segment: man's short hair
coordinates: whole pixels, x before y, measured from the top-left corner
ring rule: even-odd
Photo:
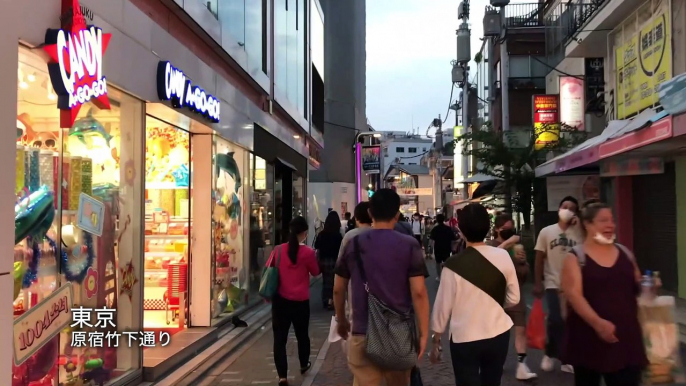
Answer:
[[[364,224],[372,224],[372,219],[369,213],[370,203],[366,201],[358,203],[354,210],[354,216],[357,223]]]
[[[558,207],[563,207],[561,206],[565,203],[563,202],[570,202],[576,205],[577,209],[580,209],[579,206],[578,200],[575,198],[571,196],[565,196],[560,202]]]
[[[346,212],[345,211],[344,216],[346,220],[350,220],[351,218],[351,214],[350,212]]]
[[[466,206],[460,211],[458,213],[458,222],[460,231],[467,241],[472,243],[479,242],[483,242],[490,230],[491,224],[490,217],[486,208],[480,204],[476,203],[473,203]]]
[[[385,188],[383,189],[379,189],[370,199],[370,213],[373,220],[378,221],[392,221],[399,212],[400,204],[400,196],[392,189]]]
[[[442,214],[437,214],[436,217],[436,222],[439,223],[444,223],[445,221],[445,216]]]

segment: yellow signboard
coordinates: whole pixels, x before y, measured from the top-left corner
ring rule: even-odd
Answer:
[[[671,35],[670,16],[666,6],[655,11],[655,15],[642,25],[638,32],[629,36],[625,35],[623,44],[618,46],[615,51],[616,71],[616,84],[617,118],[623,119],[657,103],[659,98],[657,91],[659,84],[670,79],[672,74]]]

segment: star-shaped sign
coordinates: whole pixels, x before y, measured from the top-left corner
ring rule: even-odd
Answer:
[[[83,104],[92,101],[99,109],[110,109],[110,104],[107,94],[107,83],[102,71],[104,54],[111,38],[111,33],[104,34],[101,29],[94,26],[87,26],[78,0],[62,0],[62,29],[57,30],[51,29],[47,30],[44,49],[52,60],[48,66],[52,85],[58,97],[58,107],[61,111],[60,124],[61,128],[71,128]]]
[[[125,268],[120,268],[121,279],[120,282],[120,295],[127,294],[131,300],[133,293],[133,288],[136,283],[139,283],[135,273],[135,268],[130,260],[124,267]]]

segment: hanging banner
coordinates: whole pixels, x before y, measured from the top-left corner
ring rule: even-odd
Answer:
[[[364,146],[362,149],[362,170],[367,174],[376,174],[380,173],[380,145],[375,145],[373,146]]]
[[[576,77],[566,76],[559,77],[560,122],[567,126],[575,128],[579,131],[584,131],[585,108],[584,95],[584,81]]]
[[[396,193],[400,196],[431,196],[433,193],[432,188],[408,188],[396,187]]]
[[[556,143],[559,139],[560,124],[559,123],[559,100],[558,95],[533,95],[533,119],[536,138],[535,147],[538,150],[542,149],[551,144]]]
[[[659,84],[671,79],[672,73],[671,32],[669,6],[669,2],[663,2],[661,6],[656,9],[647,21],[638,20],[639,25],[638,32],[628,33],[629,27],[620,27],[615,35],[620,42],[615,49],[616,73],[616,81],[617,119],[623,119],[658,103],[659,99],[658,94]],[[646,8],[644,13],[640,11],[623,23],[633,29],[638,17],[645,18],[645,14],[651,11]],[[651,6],[650,1],[646,7]]]
[[[586,112],[595,113],[604,113],[605,109],[603,102],[604,102],[605,83],[604,76],[604,58],[600,57],[601,58],[585,58],[585,94]]]

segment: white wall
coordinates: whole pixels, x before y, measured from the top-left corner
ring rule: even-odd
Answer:
[[[311,245],[316,231],[317,218],[323,223],[328,214],[329,208],[338,212],[340,216],[344,215],[342,208],[344,202],[347,206],[347,211],[353,214],[356,203],[355,188],[355,183],[325,182],[308,182],[308,221],[310,228],[308,235],[308,245]]]
[[[401,158],[399,164],[409,165],[410,164],[415,164],[419,165],[423,153],[431,149],[432,140],[422,139],[418,139],[414,141],[410,139],[403,139],[402,141],[391,139],[382,140],[382,175],[386,174],[390,166],[393,165],[396,158]],[[409,153],[407,149],[411,147],[417,148],[417,153]],[[396,147],[402,147],[406,150],[402,153],[396,151]],[[405,157],[415,157],[413,158],[403,158]]]
[[[567,57],[555,68],[560,71],[551,71],[546,77],[546,94],[559,94],[559,77],[567,74],[577,76],[583,76],[585,73],[585,62],[584,58],[574,58]]]

